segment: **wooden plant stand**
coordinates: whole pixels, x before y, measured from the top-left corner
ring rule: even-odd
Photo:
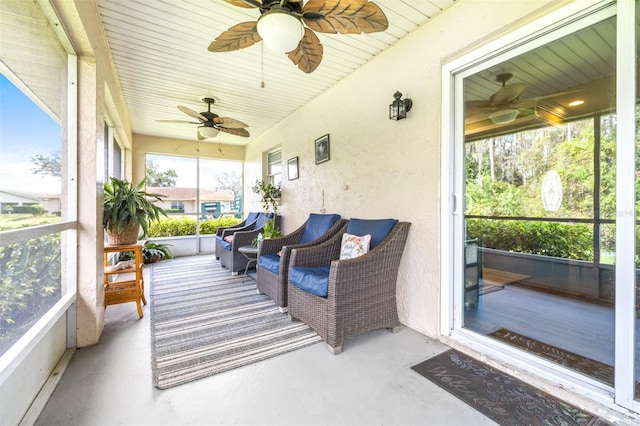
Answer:
[[[142,250],[145,242],[138,242],[130,245],[110,245],[106,244],[104,248],[104,267],[109,266],[108,259],[109,253],[129,252],[130,251],[134,253],[135,265],[130,268],[117,270],[110,272],[104,271],[104,279],[105,307],[109,305],[131,302],[136,302],[139,318],[144,317],[140,301],[145,305],[147,304],[144,294],[143,268],[144,260]],[[135,273],[134,279],[116,280],[110,281],[113,275]]]

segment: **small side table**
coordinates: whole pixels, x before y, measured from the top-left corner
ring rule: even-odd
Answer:
[[[251,246],[243,246],[238,248],[238,251],[244,255],[248,260],[246,267],[244,272],[243,283],[247,275],[247,271],[253,262],[257,267],[258,252],[258,248]],[[249,277],[252,278],[254,277]]]
[[[142,250],[145,242],[137,242],[136,244],[128,245],[110,245],[106,244],[104,247],[104,266],[108,267],[108,254],[113,253],[126,252],[130,251],[134,253],[135,264],[130,268],[104,272],[104,301],[105,307],[109,305],[130,302],[136,302],[139,317],[143,318],[143,312],[140,302],[147,304],[144,294],[143,267],[144,262]],[[115,280],[111,281],[110,276],[116,274],[124,274],[127,273],[135,273],[134,279]]]

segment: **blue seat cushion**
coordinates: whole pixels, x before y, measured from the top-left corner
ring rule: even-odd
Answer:
[[[223,249],[231,251],[232,249],[232,243],[228,242],[224,240],[221,240],[219,244],[219,246]]]
[[[300,243],[303,244],[316,240],[325,234],[339,220],[341,216],[336,214],[315,214],[311,213],[308,219]]]
[[[374,248],[384,240],[389,233],[398,222],[396,219],[379,219],[375,220],[365,219],[350,219],[347,228],[346,232],[353,235],[362,236],[369,234],[372,236],[370,245],[370,249]]]
[[[279,274],[280,256],[274,253],[270,253],[272,254],[267,254],[259,256],[258,265],[261,267],[277,275]]]
[[[216,235],[216,242],[222,243],[224,241],[222,236]]]
[[[330,265],[327,266],[311,268],[303,267],[292,267],[289,271],[289,282],[301,289],[308,292],[321,297],[327,297],[328,291],[328,282],[330,270]]]

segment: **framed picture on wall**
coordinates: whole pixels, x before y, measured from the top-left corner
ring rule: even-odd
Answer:
[[[330,144],[329,133],[315,140],[315,164],[320,164],[330,160]]]
[[[298,179],[299,175],[298,164],[298,157],[294,157],[288,160],[288,180],[293,180]]]

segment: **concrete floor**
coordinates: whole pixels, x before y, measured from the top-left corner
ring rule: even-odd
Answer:
[[[369,332],[345,343],[343,353],[336,356],[330,354],[323,342],[270,359],[166,390],[153,388],[151,372],[149,306],[144,307],[145,318],[138,319],[134,303],[107,307],[104,332],[98,345],[78,349],[60,382],[35,424],[44,426],[63,425],[385,425],[496,425],[492,421],[413,371],[409,367],[449,348],[405,327],[396,335],[384,330]]]

